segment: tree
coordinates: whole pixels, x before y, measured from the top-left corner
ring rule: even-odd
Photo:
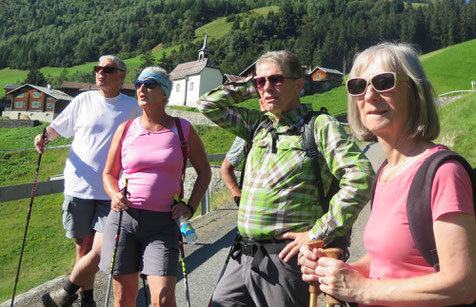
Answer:
[[[48,85],[45,77],[42,72],[35,67],[34,66],[31,70],[30,69],[26,78],[23,82],[23,83],[27,83],[35,85],[44,86]]]
[[[155,64],[155,59],[153,54],[149,51],[146,51],[141,57],[141,63],[140,68],[141,70],[147,67],[156,65]]]

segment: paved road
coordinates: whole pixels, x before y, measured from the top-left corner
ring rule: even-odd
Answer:
[[[224,263],[229,248],[236,234],[237,206],[230,204],[212,212],[205,216],[193,220],[192,223],[198,235],[199,239],[196,245],[185,245],[185,251],[191,302],[192,307],[208,306],[208,302]],[[21,307],[32,307],[41,306],[41,296],[48,291],[60,288],[67,277],[62,276],[16,297],[14,306]],[[367,205],[353,227],[350,262],[359,258],[366,252],[362,246],[362,233],[370,210]],[[97,276],[95,291],[95,298],[99,306],[104,306],[104,300],[107,284],[107,275],[101,272]],[[374,169],[382,160],[382,155],[379,145],[366,146],[363,150],[372,162]],[[179,275],[176,292],[177,306],[187,306],[185,295],[183,279]],[[137,307],[145,306],[144,294],[141,282],[140,290],[137,301]],[[1,307],[10,306],[10,301],[2,302]],[[112,295],[109,303],[112,307]],[[79,307],[79,303],[73,306]]]

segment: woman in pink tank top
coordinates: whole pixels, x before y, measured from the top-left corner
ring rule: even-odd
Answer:
[[[324,257],[323,250],[302,247],[300,256],[304,281],[319,281],[320,290],[346,302],[355,302],[362,306],[408,306],[425,305],[442,306],[474,303],[476,299],[476,222],[474,210],[472,184],[469,176],[462,164],[455,161],[444,162],[437,170],[432,183],[431,196],[431,207],[434,235],[439,261],[440,270],[436,271],[418,251],[409,228],[406,206],[410,184],[419,168],[426,159],[436,152],[448,148],[431,142],[438,136],[440,129],[431,85],[427,79],[416,52],[411,46],[404,44],[383,43],[367,48],[356,57],[347,83],[349,122],[354,134],[365,141],[379,141],[388,162],[377,179],[372,210],[364,234],[364,244],[368,254],[354,263],[346,264],[341,261]]]
[[[149,67],[143,70],[135,83],[139,105],[143,110],[142,116],[120,125],[116,132],[112,142],[103,176],[105,190],[111,198],[111,211],[107,219],[101,256],[100,269],[109,273],[120,211],[123,211],[118,249],[115,258],[113,277],[115,306],[130,306],[135,305],[138,288],[139,272],[147,277],[153,306],[175,306],[175,291],[179,254],[179,231],[175,219],[182,217],[191,218],[210,183],[211,171],[204,147],[198,135],[189,122],[183,119],[177,120],[167,114],[165,108],[172,86],[168,73],[164,69],[157,67]],[[189,159],[197,174],[197,178],[187,204],[174,202],[174,196],[182,193],[181,181],[185,159]],[[126,177],[128,181],[126,198],[120,190]],[[186,142],[186,147],[182,147],[180,133]]]

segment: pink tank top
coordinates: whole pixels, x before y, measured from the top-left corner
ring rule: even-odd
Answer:
[[[170,212],[174,201],[172,196],[180,190],[180,182],[183,165],[183,156],[180,144],[180,140],[176,126],[172,130],[152,131],[145,130],[142,125],[139,117],[133,120],[124,139],[122,146],[121,154],[123,173],[119,182],[119,186],[122,187],[124,183],[124,178],[128,177],[128,191],[130,195],[129,199],[133,208],[163,212]],[[188,143],[190,127],[190,123],[184,119],[180,119],[184,136],[187,143],[187,152],[190,151]]]

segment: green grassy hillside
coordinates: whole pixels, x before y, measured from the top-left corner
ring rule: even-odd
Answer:
[[[466,158],[474,168],[476,166],[476,149],[474,137],[476,134],[476,112],[474,112],[474,107],[476,104],[476,92],[475,92],[452,103],[443,106],[440,110],[440,117],[441,131],[440,136],[437,141],[446,145]]]
[[[421,57],[424,68],[430,81],[436,89],[437,94],[442,94],[450,91],[459,90],[467,90],[471,89],[471,80],[476,80],[476,40],[472,40],[465,42],[426,54]]]
[[[203,41],[206,30],[209,38],[220,39],[228,33],[232,26],[232,22],[226,22],[226,17],[221,17],[195,30],[195,37],[194,41]],[[5,91],[3,88],[6,84],[17,84],[26,78],[28,71],[6,69],[0,70],[0,97],[4,97]],[[278,12],[279,7],[277,6],[255,9],[247,13],[238,14],[245,20],[253,15],[265,15],[270,11]],[[92,71],[93,66],[97,64],[97,62],[92,62],[70,67],[65,69],[71,74],[77,71],[84,72]],[[157,60],[161,57],[163,53],[170,53],[171,51],[179,48],[179,46],[173,46],[165,49],[160,45],[152,49],[152,54]],[[44,67],[39,70],[45,75],[58,76],[63,71],[64,67]],[[131,70],[140,66],[141,62],[140,56],[135,57],[124,60],[129,70]],[[135,81],[127,77],[126,76],[126,82],[132,82]],[[243,65],[246,66],[250,64],[248,63]]]

